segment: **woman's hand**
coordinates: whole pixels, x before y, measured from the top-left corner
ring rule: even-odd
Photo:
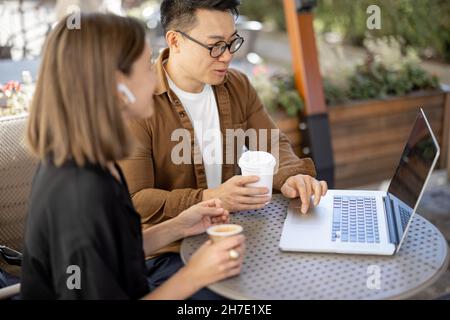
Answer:
[[[238,235],[233,237],[227,238],[214,245],[210,240],[204,244],[195,252],[190,261],[173,276],[160,286],[143,298],[145,299],[163,300],[176,299],[186,299],[205,286],[240,273],[245,253],[244,235]],[[236,259],[232,259],[232,255],[230,255],[230,250],[236,250],[240,256]]]
[[[206,231],[206,229],[213,225],[227,223],[229,220],[229,212],[223,208],[222,202],[218,199],[213,199],[199,203],[189,208],[181,213],[175,218],[175,222],[178,228],[180,228],[181,234],[185,237],[201,234]]]
[[[211,284],[229,277],[235,276],[240,273],[245,254],[245,238],[242,234],[236,236],[224,239],[217,243],[213,244],[211,240],[208,241],[199,248],[194,254],[186,266],[185,271],[192,282],[199,289]],[[236,259],[231,258],[230,254],[230,250],[234,250],[239,253],[239,257]]]

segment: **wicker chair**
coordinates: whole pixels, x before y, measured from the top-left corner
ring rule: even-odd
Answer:
[[[24,236],[24,228],[30,189],[37,162],[28,152],[25,145],[25,131],[27,119],[27,115],[16,116],[0,118],[0,244],[21,252],[23,248]],[[13,275],[20,276],[20,267],[10,265],[0,257],[0,268]]]

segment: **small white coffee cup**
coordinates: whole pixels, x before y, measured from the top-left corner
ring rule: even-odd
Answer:
[[[268,196],[272,196],[273,177],[276,164],[276,158],[271,154],[266,152],[260,151],[246,151],[241,157],[239,161],[239,165],[242,172],[242,176],[257,176],[261,179],[257,182],[253,183],[247,185],[247,187],[266,187],[269,191]]]
[[[226,238],[240,234],[243,232],[243,228],[241,225],[233,224],[220,224],[222,225],[218,225],[212,226],[207,229],[207,233],[212,241],[216,243]]]

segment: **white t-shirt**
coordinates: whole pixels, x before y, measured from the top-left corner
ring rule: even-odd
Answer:
[[[166,72],[169,86],[173,92],[177,95],[184,107],[193,125],[195,136],[195,140],[199,147],[202,153],[203,161],[205,168],[205,172],[207,180],[208,188],[216,188],[221,184],[222,178],[222,165],[223,161],[222,146],[222,137],[220,129],[220,124],[217,104],[214,93],[211,85],[205,85],[203,91],[199,93],[190,93],[178,88]]]

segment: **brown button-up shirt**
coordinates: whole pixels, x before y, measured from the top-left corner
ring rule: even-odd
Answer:
[[[155,94],[155,112],[151,118],[144,120],[135,120],[130,123],[130,128],[136,139],[136,149],[132,156],[120,163],[127,180],[134,205],[141,216],[144,229],[155,224],[165,221],[176,216],[184,210],[201,201],[203,192],[207,187],[206,175],[201,153],[195,142],[194,129],[189,117],[179,99],[169,87],[163,64],[170,52],[166,49],[160,56],[155,65],[158,81]],[[274,148],[278,149],[277,164],[277,171],[274,176],[273,187],[275,191],[279,191],[284,183],[290,176],[298,174],[316,175],[314,164],[310,158],[300,159],[293,152],[285,134],[273,135],[270,130],[278,129],[262,104],[255,90],[245,75],[237,70],[230,70],[222,84],[213,87],[217,104],[223,141],[222,183],[241,173],[237,164],[244,142],[250,151],[256,149],[276,153]],[[178,156],[180,135],[171,136],[178,129],[185,129],[183,137],[190,148],[187,163],[177,163],[172,156],[175,149]],[[249,129],[256,129],[258,133],[262,129],[267,129],[268,142],[258,136],[256,145],[247,138],[240,141],[233,136],[239,129],[243,132]],[[177,252],[180,244],[176,243],[158,252]]]

